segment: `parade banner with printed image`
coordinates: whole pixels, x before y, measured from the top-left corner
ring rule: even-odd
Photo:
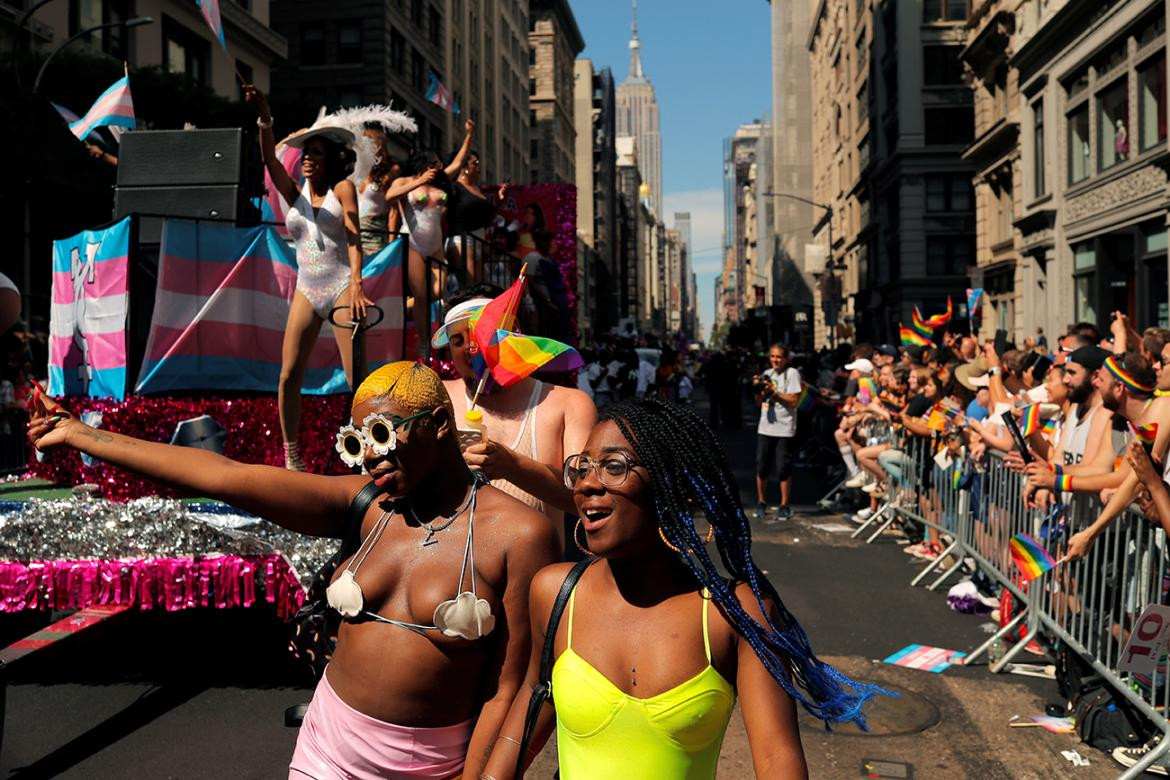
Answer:
[[[246,228],[170,219],[164,224],[155,308],[137,393],[153,393],[200,389],[276,392],[279,379],[284,331],[296,285],[297,267],[294,251],[268,226]],[[385,312],[382,322],[365,332],[366,353],[370,370],[401,357],[403,317],[402,285],[404,242],[398,239],[363,263],[364,292]],[[302,392],[309,394],[345,393],[348,389],[331,325],[324,322],[310,358]]]
[[[105,229],[84,231],[72,237],[53,242],[52,302],[50,312],[49,395],[71,395],[123,399],[126,388],[126,336],[130,219],[126,218]]]

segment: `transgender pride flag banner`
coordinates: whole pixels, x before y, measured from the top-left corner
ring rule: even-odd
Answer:
[[[49,393],[56,396],[76,395],[123,400],[126,388],[126,333],[130,218],[126,218],[104,230],[89,230],[53,243],[53,269],[49,356]]]
[[[248,228],[167,219],[163,229],[153,320],[136,392],[153,393],[195,390],[277,391],[284,329],[296,284],[297,269],[294,251],[268,226]],[[383,321],[365,333],[366,355],[371,369],[400,358],[402,352],[404,239],[399,239],[364,261],[363,273],[365,294],[386,312]],[[332,327],[325,322],[310,358],[303,393],[326,394],[348,391]]]

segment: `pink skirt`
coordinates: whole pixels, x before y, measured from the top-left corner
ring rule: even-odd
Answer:
[[[410,780],[417,778],[449,778],[462,770],[475,719],[455,725],[435,728],[412,728],[391,724],[359,712],[343,702],[330,685],[326,674],[321,678],[303,722],[289,769],[289,780],[378,780],[382,778]]]

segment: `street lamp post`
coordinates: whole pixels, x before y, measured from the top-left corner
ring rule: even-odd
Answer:
[[[103,24],[82,30],[69,38],[51,52],[42,64],[33,83],[32,92],[35,96],[38,91],[40,83],[48,66],[58,53],[79,39],[92,33],[105,29],[119,27],[130,28],[153,23],[153,17],[135,17],[127,20]]]
[[[828,245],[827,261],[825,271],[831,278],[835,278],[836,265],[833,256],[833,233],[832,235],[834,210],[831,205],[819,203],[801,196],[788,193],[779,193],[768,190],[763,194],[767,197],[780,198],[786,198],[807,204],[825,211],[823,219],[827,220],[828,236]],[[838,297],[836,291],[831,291],[830,303],[834,321],[834,325],[829,328],[830,347],[836,347],[835,338],[836,320],[838,312]]]

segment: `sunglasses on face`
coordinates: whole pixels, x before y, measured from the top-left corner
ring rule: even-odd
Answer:
[[[605,488],[616,488],[624,484],[635,467],[643,464],[621,453],[615,453],[596,461],[583,454],[573,455],[566,459],[563,469],[564,483],[572,490],[594,470],[597,474],[598,480]]]
[[[412,421],[433,414],[433,409],[404,418],[399,418],[378,413],[368,415],[363,421],[363,427],[359,429],[352,425],[345,425],[339,431],[336,437],[335,448],[344,463],[349,467],[360,466],[364,461],[365,450],[368,446],[377,455],[382,456],[396,449],[398,441],[398,430],[408,431]]]

